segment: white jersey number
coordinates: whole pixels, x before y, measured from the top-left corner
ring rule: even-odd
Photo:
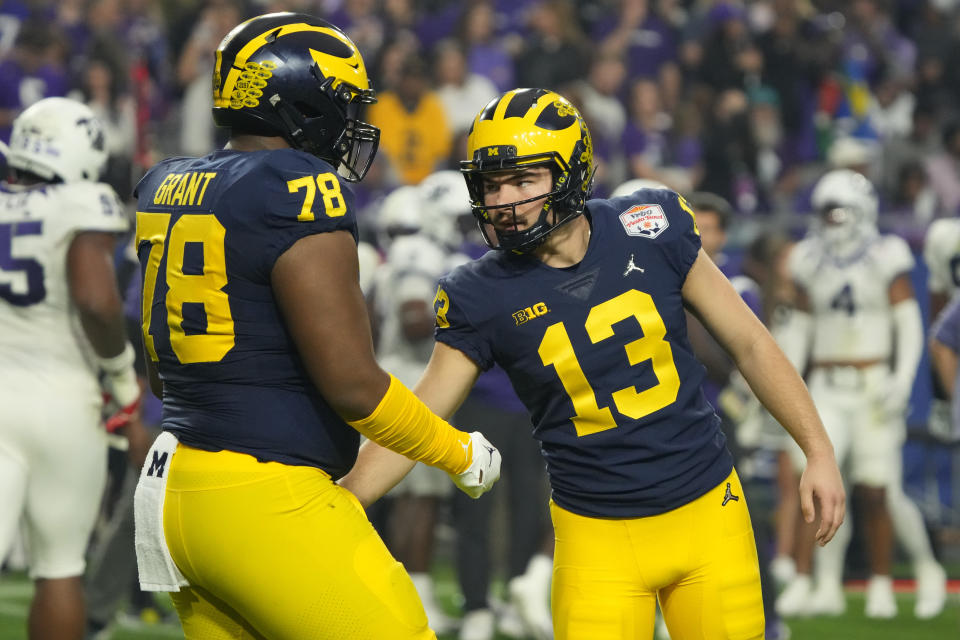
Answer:
[[[20,276],[26,280],[26,292],[17,292],[10,282],[0,282],[0,297],[15,306],[29,306],[43,301],[46,296],[43,266],[34,258],[13,256],[13,239],[20,236],[40,235],[42,231],[42,221],[35,220],[25,222],[0,224],[0,280]]]

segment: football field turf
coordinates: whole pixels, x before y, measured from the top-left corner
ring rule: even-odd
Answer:
[[[952,592],[946,610],[934,620],[920,621],[912,617],[913,593],[898,593],[899,614],[894,620],[868,620],[863,616],[864,596],[861,589],[847,590],[847,614],[836,618],[794,619],[788,621],[793,640],[946,640],[960,638],[960,594]],[[23,574],[4,574],[0,579],[0,640],[21,640],[25,638],[25,620],[32,587]],[[115,628],[112,640],[168,640],[172,638],[182,638],[179,628],[171,625],[147,625],[121,620]],[[455,602],[456,590],[448,574],[438,586],[437,591],[443,598],[445,607],[452,615],[456,610]],[[441,635],[439,640],[455,640],[456,633]],[[508,636],[496,636],[498,640],[506,640]]]

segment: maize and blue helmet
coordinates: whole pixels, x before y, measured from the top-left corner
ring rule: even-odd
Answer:
[[[468,186],[473,214],[488,246],[495,249],[527,252],[539,246],[552,231],[583,213],[592,188],[595,170],[591,137],[583,118],[570,102],[555,92],[543,89],[522,88],[508,91],[487,104],[474,119],[468,138],[468,153],[471,159],[460,162],[460,169]],[[516,216],[516,206],[540,199],[542,195],[527,200],[487,207],[484,198],[484,175],[538,166],[550,167],[553,175],[553,186],[546,199],[537,221],[527,229],[509,232],[494,230],[496,242],[490,237],[489,227],[492,223],[491,209],[511,208]]]
[[[253,18],[237,26],[225,37],[216,50],[213,77],[213,114],[216,124],[243,133],[268,136],[283,136],[291,146],[330,162],[347,181],[357,182],[365,175],[376,153],[379,142],[379,129],[363,121],[363,108],[377,101],[358,48],[339,28],[319,18],[299,13],[272,13]]]

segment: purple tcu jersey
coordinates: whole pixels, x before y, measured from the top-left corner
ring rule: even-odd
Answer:
[[[310,155],[293,149],[254,152],[218,151],[202,158],[172,158],[153,167],[138,185],[137,248],[143,279],[143,329],[146,352],[157,364],[164,386],[163,428],[176,434],[183,443],[209,450],[226,449],[250,454],[260,459],[322,468],[336,478],[346,473],[355,462],[360,436],[335,413],[310,382],[271,290],[271,271],[277,259],[299,239],[311,234],[344,230],[357,237],[352,195],[341,183],[333,166]]]
[[[436,339],[465,353],[484,370],[496,362],[507,372],[517,393],[531,414],[536,439],[540,440],[556,504],[575,513],[600,517],[641,517],[665,512],[690,502],[718,484],[729,474],[733,464],[715,413],[702,394],[703,366],[695,359],[687,337],[681,289],[701,246],[692,211],[669,190],[642,190],[622,198],[589,201],[587,211],[593,230],[584,260],[572,268],[551,268],[532,256],[493,251],[458,268],[439,282]]]

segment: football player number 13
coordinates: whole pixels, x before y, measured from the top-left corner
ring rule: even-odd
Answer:
[[[624,345],[630,366],[649,360],[659,383],[639,392],[633,385],[611,393],[618,412],[633,419],[639,419],[671,404],[676,400],[680,386],[679,374],[674,363],[670,344],[665,340],[666,328],[650,295],[636,290],[630,290],[591,308],[584,327],[593,344],[612,337],[614,324],[631,317],[635,317],[645,335]],[[564,389],[571,399],[576,414],[572,420],[578,435],[583,436],[614,428],[618,425],[609,407],[599,407],[595,393],[581,367],[563,322],[558,322],[547,328],[538,350],[544,366],[553,365]]]

